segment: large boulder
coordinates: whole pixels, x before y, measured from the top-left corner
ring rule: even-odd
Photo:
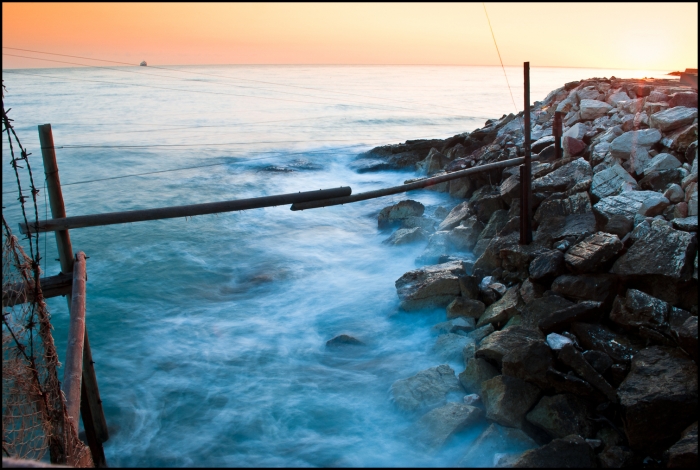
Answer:
[[[380,229],[388,227],[395,223],[400,223],[400,220],[415,216],[415,217],[419,217],[423,215],[425,208],[422,203],[412,200],[405,200],[391,206],[386,207],[382,209],[378,217],[378,225]]]
[[[650,115],[650,127],[658,129],[663,132],[668,132],[686,125],[691,124],[698,115],[698,107],[692,108],[682,106],[678,106]]]
[[[459,260],[446,263],[424,267],[420,269],[407,272],[397,280],[395,284],[400,301],[400,308],[407,311],[417,310],[430,307],[447,306],[455,297],[460,295],[459,276],[465,274],[464,266]]]
[[[645,175],[649,174],[652,171],[658,171],[672,169],[677,168],[681,166],[681,162],[676,158],[672,155],[667,153],[660,153],[651,159],[648,165],[644,169],[643,171]]]
[[[589,163],[584,158],[579,158],[545,175],[532,181],[532,192],[547,192],[566,191],[581,181],[592,178],[593,172]]]
[[[481,387],[481,394],[486,410],[486,415],[488,419],[504,426],[519,428],[522,426],[525,415],[537,401],[541,393],[538,387],[511,376],[499,375],[483,383]]]
[[[561,331],[565,329],[573,322],[588,321],[594,321],[599,318],[601,311],[601,302],[583,301],[568,307],[550,312],[538,322],[538,328],[545,334],[555,331]]]
[[[592,212],[591,202],[587,191],[580,191],[569,196],[559,197],[553,195],[541,203],[538,207],[534,215],[535,221],[539,223],[545,219],[557,216],[565,216],[573,214],[583,214]]]
[[[629,159],[634,150],[639,147],[648,149],[661,140],[662,136],[661,132],[657,129],[645,129],[643,130],[626,132],[614,139],[611,144],[610,151],[613,157],[625,160]]]
[[[484,194],[478,199],[473,202],[473,207],[478,219],[482,222],[485,223],[489,222],[493,214],[498,211],[505,208],[505,204],[500,194],[500,191],[496,189],[490,193]]]
[[[668,102],[671,107],[677,107],[679,106],[698,109],[698,95],[696,91],[684,91],[672,94]]]
[[[598,200],[609,196],[615,196],[630,188],[637,189],[637,182],[624,168],[615,162],[613,165],[595,174],[592,179],[591,192]]]
[[[555,242],[565,239],[577,240],[596,232],[596,218],[593,213],[584,213],[582,214],[571,214],[567,216],[555,216],[545,218],[539,225],[533,237],[535,244],[546,247],[550,247]]]
[[[495,423],[491,423],[469,447],[462,460],[458,463],[458,467],[469,467],[473,468],[478,467],[484,468],[493,466],[494,458],[496,454],[507,453],[517,453],[538,447],[536,442],[520,429],[501,426]]]
[[[455,434],[463,430],[478,421],[483,415],[483,411],[479,408],[458,403],[448,403],[440,407],[432,410],[423,415],[417,423],[417,434],[421,440],[431,448],[437,448],[441,447]]]
[[[420,372],[409,378],[397,380],[391,387],[390,391],[394,402],[400,409],[411,411],[435,407],[444,404],[449,394],[465,394],[452,368],[447,365],[441,365]]]
[[[581,436],[575,435],[571,435],[560,439],[554,439],[549,443],[541,447],[524,452],[512,465],[513,468],[591,468],[596,467],[596,462],[595,455],[589,444]]]
[[[676,349],[657,346],[652,346],[637,353],[632,361],[631,370],[618,389],[618,393],[623,412],[624,429],[630,446],[634,451],[649,453],[659,453],[678,440],[681,432],[697,419],[698,403],[698,377],[696,364]]]
[[[518,347],[525,345],[530,342],[543,340],[544,338],[541,332],[535,329],[521,326],[514,326],[503,330],[492,333],[482,341],[477,350],[475,356],[484,358],[497,365],[501,369],[503,356],[510,351]]]
[[[612,106],[604,102],[600,101],[596,99],[582,99],[579,105],[580,109],[580,113],[581,119],[585,121],[592,120],[602,116],[606,115],[608,111],[612,109]]]
[[[623,245],[616,235],[603,232],[597,232],[570,248],[564,256],[564,260],[571,271],[575,273],[582,273],[595,271],[611,259],[622,249]]]
[[[544,431],[552,438],[562,438],[572,434],[587,437],[592,437],[594,426],[585,402],[580,398],[570,394],[559,394],[552,396],[543,396],[536,406],[526,415],[526,419],[531,423]]]
[[[448,214],[438,227],[438,230],[442,231],[445,230],[450,230],[457,226],[461,222],[469,217],[472,213],[471,205],[466,201],[455,206]]]

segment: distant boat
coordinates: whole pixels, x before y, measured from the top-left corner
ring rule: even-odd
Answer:
[[[140,65],[141,66],[147,66],[147,64],[145,60],[141,62]]]

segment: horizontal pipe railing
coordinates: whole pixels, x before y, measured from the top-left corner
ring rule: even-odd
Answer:
[[[143,221],[195,216],[251,209],[306,202],[315,200],[348,196],[352,192],[350,186],[330,189],[286,194],[254,198],[209,203],[117,212],[60,218],[26,224],[20,223],[20,230],[22,234],[65,230],[79,228],[137,222]]]
[[[513,159],[482,165],[429,178],[398,186],[371,191],[356,194],[351,196],[339,197],[293,204],[291,210],[296,211],[337,205],[355,202],[382,197],[424,188],[474,174],[521,164],[525,161],[524,157],[520,157]],[[536,156],[531,160],[537,160]]]

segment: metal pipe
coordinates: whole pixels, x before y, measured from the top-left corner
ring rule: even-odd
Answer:
[[[430,186],[481,172],[522,164],[525,158],[522,157],[479,166],[453,172],[447,174],[421,180],[398,186],[360,193],[351,196],[320,200],[301,203],[296,203],[291,206],[292,211],[311,209],[356,202],[364,200],[377,198],[424,188]]]
[[[29,229],[33,233],[37,232],[58,231],[70,229],[145,221],[172,218],[186,217],[259,208],[290,204],[328,198],[347,196],[352,193],[350,186],[330,189],[294,193],[254,198],[199,204],[117,212],[51,219],[44,222],[39,222],[38,227],[31,223]],[[26,234],[28,230],[26,224],[20,224],[21,233]]]

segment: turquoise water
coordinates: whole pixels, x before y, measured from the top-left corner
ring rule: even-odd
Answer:
[[[411,268],[424,246],[388,247],[380,242],[390,234],[377,231],[376,215],[381,208],[407,197],[399,195],[343,206],[299,212],[280,207],[224,214],[72,230],[73,249],[88,254],[87,321],[100,389],[111,436],[104,449],[110,466],[439,466],[455,464],[480,429],[457,436],[450,447],[436,454],[425,453],[410,438],[415,417],[395,410],[387,391],[394,381],[441,363],[430,351],[434,341],[429,327],[444,319],[444,312],[399,313],[394,281]],[[67,214],[76,215],[244,198],[349,185],[356,192],[399,184],[412,175],[408,172],[354,173],[348,166],[356,154],[378,145],[418,138],[442,138],[483,126],[485,120],[522,108],[522,69],[506,68],[514,97],[510,95],[502,70],[496,67],[374,66],[189,66],[173,71],[139,67],[106,69],[43,69],[3,71],[6,104],[43,190],[43,174],[36,125],[52,123]],[[662,76],[662,72],[532,67],[532,101],[543,99],[551,89],[580,78]],[[2,148],[3,213],[14,229],[21,220],[6,141]],[[60,358],[65,356],[68,310],[64,298],[49,299]],[[361,339],[369,345],[354,352],[325,350],[325,341],[343,332]],[[425,204],[428,211],[457,204],[444,194],[418,190],[408,196]],[[41,237],[45,275],[59,272],[54,236]],[[201,168],[77,184],[82,181],[205,165]],[[42,190],[39,196],[41,218],[48,214]]]

